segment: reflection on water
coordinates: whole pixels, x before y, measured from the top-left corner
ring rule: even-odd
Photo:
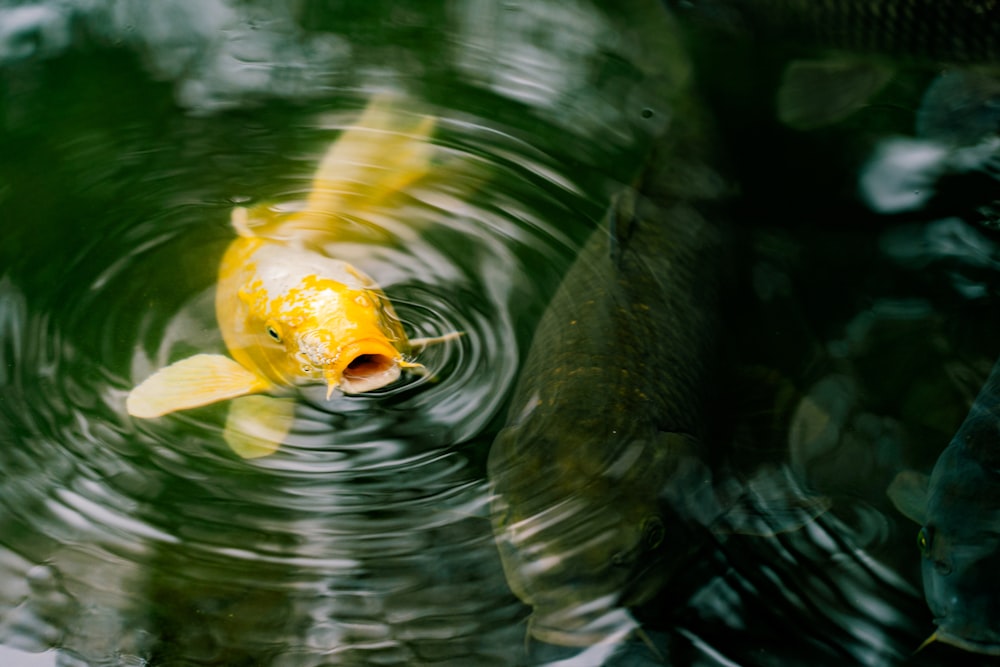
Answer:
[[[713,89],[711,48],[692,43],[728,160],[688,154],[650,169],[662,210],[626,197],[656,133],[710,125],[708,110],[688,124],[692,69],[660,2],[601,3],[584,0],[330,3],[53,0],[3,3],[0,23],[0,441],[0,663],[73,665],[635,664],[732,665],[953,664],[958,649],[937,644],[909,657],[934,626],[922,593],[914,529],[884,493],[898,471],[929,470],[959,425],[996,357],[991,309],[997,241],[957,218],[942,184],[932,208],[897,224],[863,211],[853,193],[860,167],[900,122],[788,135],[746,86],[768,81],[768,74]],[[156,369],[198,352],[225,352],[212,304],[219,258],[233,237],[228,215],[235,204],[301,201],[321,152],[379,90],[401,91],[440,120],[433,142],[487,180],[481,189],[440,181],[414,192],[401,218],[378,220],[382,242],[369,248],[363,268],[384,288],[411,338],[463,330],[465,337],[421,354],[433,377],[409,377],[368,395],[303,395],[286,445],[271,457],[247,461],[234,456],[222,439],[225,405],[211,405],[149,421],[125,415],[126,392]],[[712,366],[679,382],[656,362],[638,370],[654,385],[678,386],[673,424],[659,408],[646,420],[639,381],[621,381],[622,360],[580,360],[608,340],[611,328],[588,318],[589,337],[534,336],[546,307],[582,247],[577,266],[598,276],[596,286],[565,291],[591,309],[606,283],[627,274],[638,321],[634,352]],[[693,320],[710,314],[703,279],[672,281],[674,238],[662,234],[663,201],[692,202],[714,225],[719,194],[737,198],[728,215],[734,255],[695,264],[737,284],[720,299],[722,325]],[[593,441],[504,451],[508,404],[517,394],[507,435],[536,416],[545,368],[583,368],[566,386],[575,420],[543,425],[553,438],[579,432]],[[520,546],[554,533],[540,553],[510,555],[491,522],[504,456],[523,518]],[[538,627],[596,613],[614,628],[594,643]],[[664,433],[703,440],[683,465],[662,462]],[[884,92],[920,102],[919,73]],[[592,438],[620,428],[635,436],[613,451]],[[622,395],[635,389],[637,412],[622,411]],[[567,504],[533,510],[531,502],[556,496]],[[641,313],[646,293],[668,304]],[[701,356],[717,332],[716,364]],[[591,573],[614,569],[605,590]],[[727,167],[743,182],[741,191],[724,181]]]
[[[223,0],[195,1],[175,0],[163,3],[125,2],[27,2],[0,10],[0,62],[7,63],[33,58],[49,58],[67,53],[81,33],[102,44],[126,45],[140,56],[151,75],[174,83],[179,103],[203,112],[236,105],[242,100],[262,95],[297,97],[313,96],[323,89],[331,62],[350,58],[350,44],[338,35],[327,33],[307,34],[300,29],[294,3],[268,2],[246,4]]]

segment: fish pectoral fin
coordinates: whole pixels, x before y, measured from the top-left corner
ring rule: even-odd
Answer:
[[[285,440],[291,428],[294,418],[295,399],[256,395],[237,398],[231,402],[224,433],[224,439],[233,451],[243,458],[257,458],[273,454]]]
[[[830,499],[805,490],[787,466],[766,466],[754,474],[750,479],[735,483],[739,489],[733,502],[728,503],[723,513],[711,526],[714,532],[769,537],[782,533],[795,531],[810,523],[830,508],[832,504]]]
[[[777,105],[779,120],[790,127],[801,130],[813,129],[834,124],[866,106],[894,75],[893,69],[882,63],[867,59],[851,58],[838,58],[821,60],[798,60],[790,63],[784,72],[777,97]]]
[[[199,354],[174,363],[156,372],[132,390],[126,400],[127,411],[132,416],[142,418],[155,418],[174,411],[198,407],[248,394],[265,391],[271,387],[268,382],[230,358],[222,355],[208,354]]]
[[[410,351],[417,352],[429,346],[448,342],[459,338],[466,334],[464,332],[451,332],[440,336],[411,339],[409,342]]]
[[[925,524],[926,514],[926,504],[928,492],[929,477],[925,474],[910,470],[906,470],[897,474],[887,489],[887,494],[896,509],[905,516],[920,525]]]
[[[637,200],[638,194],[634,188],[626,188],[616,194],[608,212],[608,226],[610,238],[609,244],[611,259],[616,266],[620,266],[624,251],[628,246],[629,241],[639,225],[637,213]]]

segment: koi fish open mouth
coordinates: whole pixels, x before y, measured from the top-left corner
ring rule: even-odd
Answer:
[[[398,379],[401,373],[400,367],[396,359],[383,354],[361,354],[353,359],[344,371],[340,384],[340,389],[346,393],[361,393],[382,387]]]
[[[397,380],[401,374],[401,354],[387,342],[375,340],[364,340],[350,344],[343,349],[338,357],[347,363],[336,363],[325,372],[327,384],[327,400],[331,396],[334,389],[338,388],[346,394],[364,393],[387,385]]]

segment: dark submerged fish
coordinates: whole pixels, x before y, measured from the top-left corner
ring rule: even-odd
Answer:
[[[908,471],[897,476],[889,490],[890,497],[902,513],[922,525],[917,541],[922,557],[922,572],[925,597],[938,629],[927,642],[938,641],[971,651],[1000,656],[1000,366],[998,362],[977,397],[967,417],[936,463],[930,476]]]
[[[671,521],[669,495],[695,499],[709,479],[702,462],[702,400],[706,379],[706,360],[712,357],[721,237],[718,227],[703,216],[689,195],[644,182],[638,192],[624,191],[611,208],[606,225],[594,233],[571,268],[541,320],[514,395],[508,424],[491,447],[489,462],[495,532],[507,579],[517,596],[534,608],[531,635],[555,645],[585,645],[632,628],[615,611],[643,600],[656,589],[641,582],[645,570],[668,556],[682,556],[687,544],[676,536],[676,521]],[[660,156],[682,168],[691,158],[678,153]]]
[[[712,484],[705,415],[719,330],[719,309],[728,258],[728,235],[719,216],[729,185],[717,170],[714,138],[707,115],[694,93],[687,61],[679,50],[665,67],[673,67],[654,112],[669,119],[636,183],[617,194],[602,225],[593,233],[564,278],[539,323],[513,395],[507,423],[492,446],[488,463],[494,530],[507,581],[519,598],[533,608],[529,634],[547,644],[578,647],[620,639],[638,626],[628,609],[651,599],[704,542],[698,539],[718,520],[730,492]],[[665,23],[663,39],[672,40],[672,23]],[[765,497],[771,490],[767,483],[754,492]]]
[[[706,114],[695,97],[685,56],[679,49],[662,67],[668,70],[654,112],[670,119],[637,182],[616,196],[602,225],[592,234],[566,275],[539,322],[512,399],[506,426],[492,445],[488,462],[494,530],[508,585],[533,611],[529,635],[553,645],[584,646],[621,637],[636,627],[625,607],[643,602],[657,590],[656,577],[665,561],[686,558],[689,541],[680,534],[696,512],[709,481],[703,450],[703,402],[716,334],[724,235],[711,209],[724,194],[725,183],[714,168],[714,146]],[[666,12],[658,12],[664,21],[663,40],[676,41]]]

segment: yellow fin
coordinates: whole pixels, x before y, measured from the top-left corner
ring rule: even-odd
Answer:
[[[268,390],[270,384],[235,361],[222,355],[199,354],[174,363],[156,372],[132,390],[126,399],[126,407],[129,414],[135,417],[146,418],[158,417],[174,411],[197,407],[236,397]]]
[[[380,96],[373,99],[357,122],[345,131],[330,147],[317,169],[307,207],[308,212],[323,214],[348,212],[355,208],[369,208],[383,203],[385,199],[426,175],[430,170],[433,146],[429,139],[435,125],[434,117],[406,113],[394,108],[390,97]]]
[[[224,438],[233,451],[243,458],[257,458],[273,454],[285,439],[293,423],[295,400],[291,398],[278,398],[267,396],[254,395],[238,398],[232,401],[224,433]]]

